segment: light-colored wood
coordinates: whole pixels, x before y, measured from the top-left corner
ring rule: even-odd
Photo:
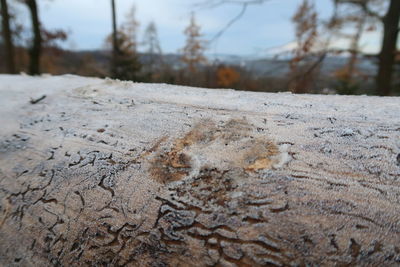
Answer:
[[[259,265],[296,266],[316,265],[327,266],[398,266],[400,262],[400,99],[359,96],[329,96],[255,93],[226,90],[212,90],[152,84],[138,84],[73,76],[43,77],[9,76],[1,75],[0,81],[0,264],[4,266],[123,266],[255,266]]]

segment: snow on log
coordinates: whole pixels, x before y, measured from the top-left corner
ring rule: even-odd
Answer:
[[[400,264],[400,98],[390,97],[297,95],[286,93],[274,94],[193,88],[156,84],[143,84],[70,76],[49,76],[35,77],[0,75],[0,265],[7,266],[188,266],[265,266],[355,265],[392,266]]]

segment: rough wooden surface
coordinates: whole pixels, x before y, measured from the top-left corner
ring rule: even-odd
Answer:
[[[162,85],[150,85],[68,76],[34,78],[2,75],[0,81],[0,266],[122,266],[250,266],[265,265],[269,266],[344,265],[398,266],[400,262],[400,98],[390,98],[248,93],[225,90],[210,90]]]

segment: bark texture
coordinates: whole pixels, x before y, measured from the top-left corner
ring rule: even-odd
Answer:
[[[0,77],[0,216],[0,265],[9,266],[226,266],[355,266],[398,266],[400,262],[400,120],[400,99],[359,96],[329,96],[256,93],[133,83],[70,76],[48,77],[4,76]]]

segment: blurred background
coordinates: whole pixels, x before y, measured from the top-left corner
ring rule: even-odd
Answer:
[[[108,77],[139,82],[164,83],[212,88],[230,88],[242,90],[270,92],[289,91],[296,93],[400,95],[400,54],[398,48],[398,39],[400,12],[400,0],[145,0],[1,0],[0,73],[25,73],[36,76],[42,73],[59,74],[75,74],[85,76]]]

